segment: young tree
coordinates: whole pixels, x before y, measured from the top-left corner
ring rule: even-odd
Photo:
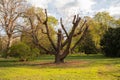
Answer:
[[[73,25],[73,26],[69,33],[68,33],[63,24],[62,19],[61,17],[60,21],[62,29],[62,30],[60,29],[59,28],[57,33],[56,31],[57,38],[57,42],[53,41],[53,40],[50,35],[51,30],[50,32],[48,22],[48,17],[47,10],[45,10],[45,18],[44,22],[41,18],[41,16],[37,15],[36,15],[38,19],[39,22],[43,24],[44,24],[45,30],[41,29],[43,28],[39,28],[42,32],[43,34],[47,35],[47,37],[49,41],[53,48],[53,50],[52,51],[47,49],[42,45],[41,44],[40,42],[39,44],[39,40],[34,29],[33,26],[34,28],[34,21],[33,23],[31,17],[28,17],[28,19],[31,25],[31,33],[33,40],[34,44],[48,53],[51,54],[55,55],[55,63],[63,63],[64,61],[64,60],[70,52],[71,51],[73,51],[77,45],[78,44],[80,43],[84,36],[88,28],[88,25],[86,23],[87,21],[85,20],[83,24],[81,26],[77,33],[75,33],[76,29],[80,23],[81,19],[79,16],[80,15],[75,15],[72,23]],[[77,35],[81,35],[78,41],[77,40],[73,46],[71,46],[71,45],[73,37],[79,36]],[[64,33],[62,32],[63,29]],[[65,37],[64,35],[65,32]]]
[[[20,26],[17,22],[22,13],[25,11],[25,4],[26,6],[25,2],[27,1],[23,0],[0,0],[0,22],[1,26],[0,27],[2,27],[2,29],[4,29],[5,34],[6,32],[7,40],[6,44],[7,43],[6,49],[7,51],[6,50],[7,54],[10,47],[11,47],[13,38],[15,33],[16,33],[17,30],[15,29],[19,26]]]

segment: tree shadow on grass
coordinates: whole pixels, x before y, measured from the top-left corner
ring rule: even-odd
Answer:
[[[0,59],[0,67],[21,67],[25,66],[34,67],[32,66],[39,67],[52,67],[52,68],[56,67],[60,67],[63,68],[61,67],[77,66],[77,64],[83,65],[87,65],[92,64],[91,62],[95,63],[93,62],[99,61],[97,62],[102,64],[103,63],[108,64],[106,63],[111,64],[111,63],[114,64],[120,64],[120,58],[107,58],[102,55],[88,55],[90,56],[84,55],[85,56],[77,55],[72,55],[74,56],[69,56],[64,60],[67,61],[63,64],[57,65],[59,64],[54,64],[53,57],[48,57],[50,56],[46,57],[45,55],[45,60],[43,56],[42,59],[37,58],[35,61],[21,62],[17,61],[19,60],[13,59]]]
[[[19,61],[15,60],[10,59],[12,60],[8,59],[4,59],[0,60],[0,67],[11,67],[16,66],[15,62],[16,63]]]
[[[52,61],[32,61],[24,62],[20,62],[16,60],[8,60],[10,61],[4,60],[0,60],[0,67],[32,67],[45,68],[49,67],[50,68],[62,68],[69,67],[67,68],[72,67],[74,67],[78,65],[78,64],[82,64],[80,65],[88,63],[87,61],[81,61],[83,60],[79,61],[76,60],[68,61],[66,59],[65,63],[57,64],[56,64]]]
[[[22,62],[16,59],[6,59],[2,58],[2,60],[0,57],[0,67],[18,67],[31,66],[40,66],[38,65],[43,66],[45,65],[46,67],[47,65],[54,64],[54,63],[48,60],[49,61],[42,61],[44,60],[40,61],[42,60],[36,61],[28,61]]]

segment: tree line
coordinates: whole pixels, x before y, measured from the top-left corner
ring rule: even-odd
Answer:
[[[1,31],[0,40],[0,48],[2,56],[6,57],[11,56],[20,58],[21,61],[25,61],[32,58],[33,57],[39,56],[41,54],[47,54],[54,55],[55,57],[55,63],[63,63],[68,54],[73,53],[83,52],[87,54],[102,52],[103,49],[104,51],[106,47],[104,47],[106,39],[104,38],[105,34],[109,31],[109,28],[116,28],[120,27],[120,19],[116,19],[113,17],[108,14],[110,13],[104,12],[99,12],[92,18],[88,16],[86,16],[83,18],[81,18],[78,13],[78,15],[74,15],[72,22],[72,26],[69,26],[70,30],[68,31],[63,23],[63,19],[58,20],[53,16],[49,16],[47,10],[42,10],[44,9],[34,7],[29,5],[26,0],[1,0],[0,3],[0,33]],[[57,30],[55,30],[55,28],[58,24],[59,20],[60,22],[61,28]],[[117,50],[120,49],[120,47],[117,47]]]

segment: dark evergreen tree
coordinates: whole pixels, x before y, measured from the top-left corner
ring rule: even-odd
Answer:
[[[104,51],[105,56],[112,57],[120,57],[120,28],[109,28],[107,32],[106,30],[106,32],[101,40],[100,46],[101,44],[102,47],[103,52]]]

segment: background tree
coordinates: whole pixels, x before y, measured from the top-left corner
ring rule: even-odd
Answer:
[[[114,19],[112,16],[110,16],[108,12],[99,12],[94,16],[94,20],[100,24],[101,25],[101,29],[103,32],[104,34],[104,31],[108,30],[108,28],[112,25],[113,27]]]
[[[0,0],[0,22],[1,26],[0,27],[3,27],[1,28],[5,30],[4,31],[7,37],[7,41],[6,44],[7,42],[6,49],[8,53],[8,49],[11,47],[13,38],[17,30],[15,29],[19,26],[21,26],[17,23],[18,21],[18,20],[23,12],[25,11],[25,7],[26,3],[25,5],[26,1],[24,0]]]
[[[106,32],[101,40],[101,45],[104,52],[105,56],[112,57],[120,57],[120,28],[109,28],[107,32],[106,30]]]
[[[48,39],[46,34],[43,34],[43,33],[45,30],[44,24],[37,21],[39,20],[37,19],[36,14],[37,16],[41,16],[42,20],[46,19],[45,18],[45,14],[44,14],[42,9],[40,8],[30,7],[32,8],[29,8],[25,14],[26,17],[28,17],[30,18],[26,20],[26,19],[25,17],[26,23],[25,21],[26,25],[27,27],[28,25],[28,29],[22,32],[21,38],[22,42],[26,43],[30,46],[32,47],[30,48],[35,48],[36,46],[33,42],[32,39],[32,32],[30,31],[35,30],[34,32],[36,32],[34,34],[36,35],[38,39],[38,43],[42,45],[44,45],[45,48],[49,50],[52,50],[52,47]],[[54,25],[55,26],[56,26],[58,22],[57,19],[53,18],[55,17],[49,16],[48,19],[48,23],[50,32],[50,36],[54,42],[56,42],[55,35]],[[37,46],[39,48],[41,54],[42,52],[42,54],[47,52],[45,52],[45,51]],[[34,27],[31,27],[30,21],[29,23],[30,20],[33,24],[32,25]]]
[[[116,27],[120,27],[120,18],[115,21],[116,25]]]
[[[97,50],[94,42],[91,34],[90,35],[90,31],[87,31],[86,34],[81,42],[77,47],[79,52],[83,52],[88,55],[89,54],[96,54],[97,52]]]
[[[108,12],[98,12],[98,14],[97,12],[93,18],[87,17],[87,20],[89,20],[89,23],[88,23],[90,27],[89,29],[90,33],[92,36],[93,40],[95,43],[96,48],[100,51],[101,46],[100,45],[100,40],[103,36],[106,30],[107,32],[108,28],[113,27],[115,27],[116,23],[115,24],[115,19],[111,16],[110,16]]]

